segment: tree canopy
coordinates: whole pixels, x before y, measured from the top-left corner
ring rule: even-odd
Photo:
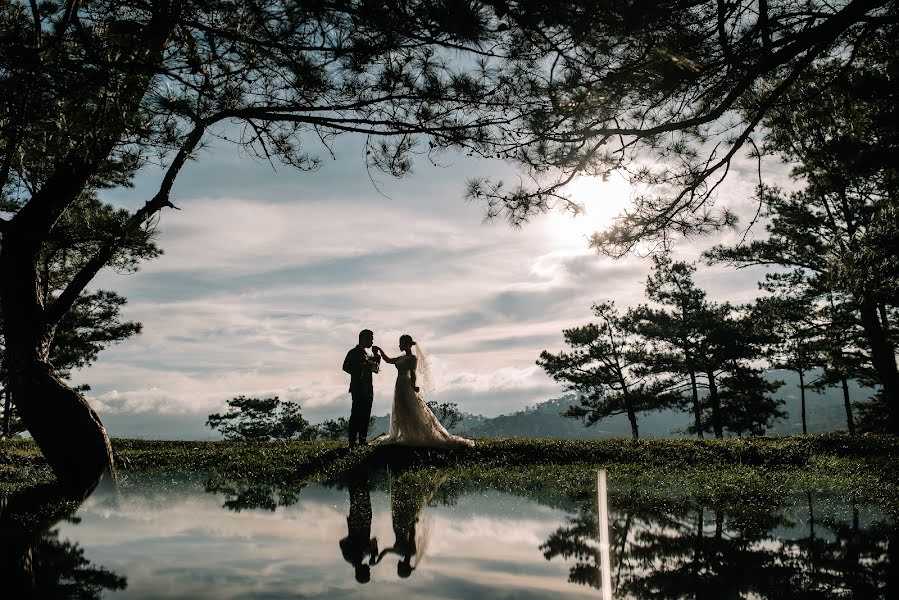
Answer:
[[[875,382],[882,386],[892,432],[899,432],[899,370],[896,363],[896,342],[895,246],[889,244],[899,236],[899,221],[891,218],[899,205],[899,170],[897,164],[899,133],[895,117],[899,102],[895,90],[896,48],[889,30],[870,35],[849,66],[836,63],[815,66],[784,96],[784,104],[766,115],[766,149],[794,162],[793,177],[805,186],[789,194],[775,188],[761,187],[760,198],[767,219],[767,237],[729,248],[717,247],[708,253],[709,260],[742,267],[753,265],[776,267],[767,274],[764,287],[782,297],[807,304],[820,314],[814,328],[829,327],[827,357],[831,372],[871,380],[865,372],[876,373]],[[804,318],[814,320],[808,309]],[[835,335],[834,324],[842,335]]]
[[[316,431],[301,414],[300,406],[296,403],[288,401],[281,401],[278,397],[254,398],[241,395],[226,401],[229,409],[226,413],[209,414],[206,424],[210,428],[218,430],[227,440],[262,441],[298,439],[313,439],[316,435]]]

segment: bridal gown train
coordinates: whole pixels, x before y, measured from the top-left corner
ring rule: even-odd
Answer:
[[[390,433],[376,439],[375,443],[381,445],[389,444],[441,448],[457,448],[474,446],[474,441],[449,433],[430,410],[425,401],[413,388],[411,374],[415,369],[417,360],[412,354],[399,357],[395,365],[398,371],[391,414]]]

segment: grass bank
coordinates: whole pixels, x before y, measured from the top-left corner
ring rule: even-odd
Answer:
[[[491,481],[503,488],[528,487],[539,479],[545,485],[581,487],[601,466],[630,481],[634,487],[676,489],[712,496],[723,494],[778,493],[797,487],[827,491],[851,493],[887,506],[899,506],[899,439],[887,436],[824,435],[714,440],[677,439],[632,441],[628,439],[582,440],[512,439],[480,440],[475,448],[458,451],[365,447],[349,451],[343,442],[276,442],[264,443],[165,441],[113,439],[113,447],[128,463],[122,474],[167,471],[207,473],[224,480],[284,484],[333,479],[350,470],[365,467],[422,470],[439,470],[455,481]],[[0,440],[0,493],[54,480],[37,446],[30,440]]]

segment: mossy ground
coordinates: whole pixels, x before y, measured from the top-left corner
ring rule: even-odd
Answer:
[[[209,474],[223,481],[292,486],[315,480],[332,480],[353,469],[390,467],[427,477],[439,477],[451,485],[479,484],[515,492],[550,487],[574,499],[592,486],[597,468],[607,468],[618,486],[668,502],[680,497],[709,502],[770,502],[799,491],[852,495],[857,500],[877,504],[894,516],[899,515],[899,440],[886,436],[815,435],[786,437],[715,440],[553,440],[516,438],[479,441],[475,448],[458,451],[364,447],[349,451],[343,442],[279,442],[263,443],[113,440],[114,449],[130,464],[121,473],[136,476],[143,472],[173,471]],[[35,444],[29,440],[0,440],[0,494],[54,480],[52,474]]]

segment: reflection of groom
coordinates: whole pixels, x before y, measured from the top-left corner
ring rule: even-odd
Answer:
[[[372,330],[364,329],[359,334],[359,343],[347,353],[342,369],[351,376],[349,391],[352,399],[352,404],[349,422],[349,447],[353,448],[357,442],[365,445],[373,401],[373,394],[372,371],[377,372],[381,356],[377,353],[373,356],[366,351],[373,345],[373,334]]]
[[[347,519],[348,535],[339,542],[344,559],[352,564],[354,568],[356,581],[360,583],[367,583],[370,579],[370,567],[378,553],[377,539],[371,536],[372,509],[369,488],[369,481],[365,475],[351,477],[349,484],[350,509]]]

